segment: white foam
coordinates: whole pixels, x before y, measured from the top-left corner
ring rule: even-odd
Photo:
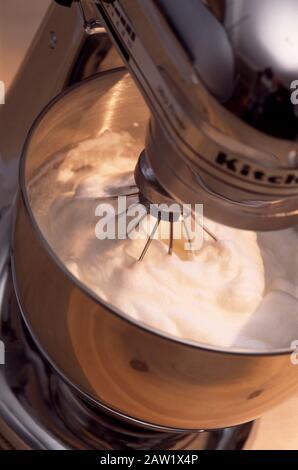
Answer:
[[[175,248],[172,256],[167,255],[167,243],[154,239],[142,263],[137,260],[144,246],[144,240],[97,240],[95,236],[96,218],[94,214],[100,196],[113,188],[132,183],[131,174],[135,164],[135,153],[133,141],[128,134],[115,134],[106,131],[101,137],[83,143],[69,152],[59,168],[52,177],[59,182],[58,192],[50,197],[34,197],[33,188],[31,200],[40,225],[49,242],[74,275],[101,298],[137,320],[176,336],[219,346],[265,349],[289,347],[292,340],[298,338],[298,271],[297,232],[293,229],[270,233],[259,234],[230,228],[205,219],[205,223],[220,241],[214,242],[207,235],[203,246],[194,257],[182,251],[182,242],[175,240]],[[78,171],[78,165],[90,165],[89,170]],[[41,186],[46,187],[44,181]]]

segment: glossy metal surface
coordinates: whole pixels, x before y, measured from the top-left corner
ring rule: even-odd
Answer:
[[[53,450],[76,449],[119,450],[146,450],[163,449],[174,450],[227,449],[241,449],[250,432],[252,424],[212,432],[186,433],[165,432],[142,428],[112,416],[93,406],[85,400],[51,368],[36,346],[23,322],[21,313],[14,293],[8,252],[1,251],[1,259],[6,260],[0,271],[0,339],[5,343],[5,364],[0,366],[0,450]]]
[[[211,348],[172,338],[130,319],[120,312],[113,311],[70,275],[52,251],[43,237],[37,225],[29,203],[28,184],[38,169],[50,159],[55,152],[89,137],[104,127],[117,131],[127,130],[140,136],[145,133],[147,110],[130,77],[122,71],[115,71],[95,78],[82,84],[63,96],[47,109],[36,123],[28,139],[22,160],[21,177],[21,191],[16,219],[14,242],[14,277],[15,287],[28,327],[44,353],[61,374],[88,399],[101,406],[127,418],[147,425],[184,430],[220,428],[250,421],[274,405],[280,402],[297,389],[298,379],[296,367],[290,361],[291,351],[283,350],[268,354]],[[132,126],[135,121],[139,122],[139,128]]]
[[[28,132],[34,120],[48,102],[69,86],[93,74],[122,65],[121,59],[113,47],[103,27],[99,28],[100,16],[95,6],[83,0],[82,4],[85,8],[86,18],[83,20],[79,4],[75,3],[70,9],[66,9],[52,2],[44,18],[18,73],[7,94],[5,106],[0,106],[0,173],[2,167],[1,163],[3,159],[5,166],[12,168],[9,173],[7,169],[4,183],[7,187],[6,192],[1,192],[0,209],[10,203],[17,190],[17,168],[20,155]],[[90,20],[93,12],[93,22]]]
[[[203,2],[190,0],[186,3],[166,0],[139,2],[125,0],[109,2],[101,0],[99,4],[106,26],[139,86],[152,112],[152,122],[147,134],[146,153],[158,181],[171,196],[180,202],[205,204],[205,215],[218,221],[241,228],[259,230],[272,230],[296,224],[298,220],[298,181],[297,152],[298,122],[295,105],[291,101],[291,80],[296,79],[298,38],[296,25],[298,14],[296,0],[232,1],[207,0]]]

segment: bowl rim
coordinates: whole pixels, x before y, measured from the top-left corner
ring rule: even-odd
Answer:
[[[218,353],[236,356],[271,356],[288,355],[297,350],[293,347],[264,350],[217,346],[210,344],[174,336],[140,321],[134,319],[111,304],[103,300],[84,284],[80,281],[69,271],[50,245],[43,233],[35,217],[30,205],[26,183],[26,165],[28,154],[28,150],[33,136],[46,115],[56,104],[60,103],[63,98],[70,95],[76,90],[85,86],[87,83],[95,81],[112,74],[118,74],[122,77],[129,73],[126,67],[119,67],[97,73],[79,82],[72,85],[53,98],[49,102],[41,111],[35,119],[28,132],[21,152],[19,168],[19,191],[28,217],[34,229],[35,234],[44,249],[64,275],[85,295],[97,304],[106,309],[112,314],[152,335],[157,336],[164,340],[173,342],[188,347],[201,350],[212,353]]]

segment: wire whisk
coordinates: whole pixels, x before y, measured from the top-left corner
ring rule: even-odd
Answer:
[[[189,232],[189,229],[184,216],[182,215],[180,210],[176,211],[166,210],[155,204],[153,205],[155,210],[151,212],[149,203],[145,203],[137,185],[133,184],[116,188],[118,192],[110,191],[111,193],[96,199],[101,202],[114,201],[121,197],[124,197],[130,200],[132,198],[137,198],[137,201],[128,204],[126,208],[123,212],[116,214],[118,219],[123,216],[128,216],[129,211],[134,207],[141,206],[145,209],[135,225],[128,230],[126,229],[125,234],[128,238],[132,232],[138,229],[144,220],[149,215],[155,217],[154,225],[147,237],[144,247],[138,259],[140,261],[142,261],[146,255],[149,249],[151,244],[155,237],[160,225],[161,221],[165,221],[169,223],[168,251],[168,255],[172,255],[174,248],[174,223],[178,221],[182,224],[190,249],[193,254],[194,250],[192,244],[192,238]],[[217,237],[212,232],[209,228],[195,218],[191,212],[187,214],[214,242],[218,241]]]

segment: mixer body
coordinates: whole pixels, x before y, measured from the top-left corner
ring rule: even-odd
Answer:
[[[145,148],[148,161],[162,187],[177,201],[187,203],[204,203],[207,217],[231,226],[252,230],[273,230],[297,224],[297,152],[298,122],[294,91],[298,72],[296,51],[298,46],[295,20],[298,16],[297,3],[293,0],[281,2],[261,1],[218,1],[214,0],[181,2],[177,0],[140,1],[116,0],[112,2],[100,0],[98,4],[108,31],[136,81],[152,113],[151,123],[148,129]]]
[[[128,74],[122,69],[98,76],[75,87],[48,106],[33,126],[24,150],[21,167],[21,191],[18,199],[12,259],[15,289],[24,319],[35,341],[61,377],[88,400],[116,415],[150,427],[179,430],[216,429],[251,421],[298,389],[297,371],[291,360],[291,350],[276,350],[266,353],[254,351],[221,349],[172,337],[132,319],[97,297],[73,276],[57,256],[45,238],[35,216],[30,191],[30,185],[38,171],[50,163],[54,155],[94,135],[107,125],[115,132],[129,132],[137,138],[144,138],[148,114],[147,107]]]

